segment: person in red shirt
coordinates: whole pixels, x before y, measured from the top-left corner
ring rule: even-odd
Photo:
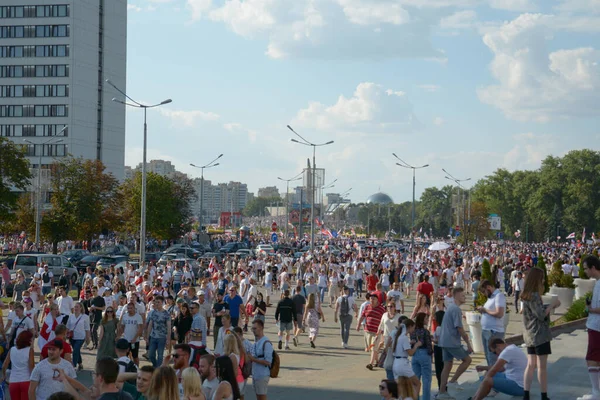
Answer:
[[[372,269],[371,274],[367,276],[366,281],[367,279],[367,288],[368,292],[373,292],[376,290],[376,286],[379,281],[378,277],[377,277],[375,269]]]
[[[434,291],[434,287],[433,286],[429,281],[429,275],[425,275],[424,280],[420,283],[418,284],[417,288],[417,292],[425,296],[426,298],[427,305],[430,306],[431,304],[431,295]]]
[[[383,291],[383,287],[381,283],[377,283],[376,286],[376,291],[372,293],[372,295],[376,295],[378,297],[379,303],[380,304],[382,305],[386,303],[387,294]]]
[[[40,357],[40,361],[48,357],[48,347],[53,347],[62,348],[60,356],[68,362],[72,362],[72,348],[70,344],[66,342],[67,327],[62,324],[57,324],[55,331],[55,338],[44,345],[41,352]],[[60,347],[56,344],[61,341],[62,345]]]
[[[361,324],[365,319],[365,339],[367,344],[367,348],[371,351],[370,363],[365,367],[371,370],[377,365],[377,360],[378,350],[375,345],[378,329],[382,318],[386,310],[383,305],[379,303],[379,299],[375,294],[371,294],[370,299],[370,304],[366,306],[358,321],[356,329],[360,331]]]

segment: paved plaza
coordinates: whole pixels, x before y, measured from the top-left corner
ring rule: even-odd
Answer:
[[[368,354],[364,352],[363,332],[356,332],[354,322],[348,349],[342,349],[338,324],[334,323],[333,308],[324,307],[326,321],[321,327],[315,350],[311,348],[306,334],[302,335],[298,348],[291,345],[290,351],[280,350],[281,366],[279,379],[271,379],[269,390],[269,399],[303,400],[308,399],[336,399],[353,400],[378,399],[378,382],[385,377],[385,372],[380,369],[369,371],[365,367],[368,362]],[[583,331],[577,331],[573,333],[561,335],[552,342],[553,352],[549,364],[550,395],[552,400],[573,400],[587,392],[589,385],[584,359],[587,340],[587,334]],[[464,390],[452,394],[458,399],[466,399],[475,393],[478,376],[475,370],[475,365],[484,363],[483,354],[473,354],[474,363],[460,380]],[[91,370],[95,362],[95,353],[84,349],[83,356],[85,370],[79,373],[79,380],[87,386],[91,385]],[[277,346],[277,329],[273,318],[275,306],[269,308],[265,333]],[[511,312],[508,336],[521,333],[521,315]],[[414,306],[414,294],[406,302],[406,314],[410,315]],[[246,391],[246,400],[256,400],[250,384]],[[535,378],[532,390],[533,398],[538,398],[539,391]],[[438,388],[435,376],[433,382],[434,393]],[[511,398],[499,394],[496,399],[506,399]],[[465,305],[462,309],[466,311],[471,309]]]

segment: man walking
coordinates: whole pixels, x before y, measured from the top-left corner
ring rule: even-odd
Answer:
[[[278,339],[279,337],[278,345],[278,349],[282,350],[282,337],[285,331],[285,349],[289,350],[290,331],[291,333],[294,329],[294,323],[297,319],[297,315],[294,303],[290,297],[290,292],[288,288],[283,292],[284,298],[278,302],[275,314],[275,319],[279,326]]]
[[[128,341],[134,363],[139,366],[139,341],[142,336],[143,330],[143,320],[139,313],[137,313],[135,303],[127,303],[127,312],[122,314],[119,322],[118,335],[123,337]]]
[[[493,366],[496,362],[497,356],[489,350],[489,343],[492,338],[499,338],[503,339],[505,334],[504,322],[504,318],[506,307],[506,300],[505,295],[488,280],[480,282],[479,291],[488,298],[484,306],[478,308],[478,311],[482,313],[481,321],[482,331],[482,341],[488,366]]]
[[[219,329],[223,326],[221,318],[224,315],[229,313],[229,305],[224,302],[224,297],[223,292],[219,291],[216,296],[216,301],[212,308],[212,314],[214,318],[213,337],[214,343],[212,348],[216,348],[217,344],[218,335]]]
[[[147,331],[145,337],[146,342],[149,342],[149,359],[153,366],[156,368],[162,364],[165,347],[170,348],[171,316],[164,308],[164,299],[161,295],[154,298],[154,310],[149,313]]]
[[[29,390],[28,395],[30,400],[45,400],[54,393],[60,392],[65,390],[65,385],[61,382],[55,379],[55,372],[58,368],[64,370],[65,374],[74,379],[78,378],[71,363],[61,358],[60,354],[63,348],[63,342],[60,340],[54,340],[48,343],[48,357],[38,363],[33,370],[31,374]]]
[[[295,294],[292,299],[295,306],[296,315],[295,324],[295,328],[293,340],[294,346],[298,346],[298,337],[300,333],[304,330],[302,319],[304,314],[304,307],[306,303],[306,298],[302,294],[302,290],[301,281],[299,281],[299,285],[295,288]]]
[[[255,336],[255,341],[252,352],[249,356],[249,358],[252,363],[252,372],[253,384],[257,400],[267,400],[267,391],[270,378],[270,368],[273,361],[273,356],[274,350],[272,344],[264,334],[264,324],[262,320],[254,320],[252,324],[252,330]]]
[[[594,278],[597,280],[595,284],[591,301],[587,301],[589,315],[587,319],[586,326],[588,330],[588,348],[586,358],[587,366],[592,388],[592,393],[579,398],[578,400],[600,400],[600,304],[600,261],[597,256],[590,255],[582,260],[585,273],[590,278]]]
[[[233,286],[229,289],[229,293],[224,299],[224,303],[228,304],[231,318],[231,323],[233,327],[238,326],[240,315],[244,315],[245,311],[244,306],[244,301],[241,296],[238,295],[235,286]]]
[[[365,323],[365,332],[364,334],[366,351],[371,351],[370,363],[365,367],[371,371],[377,364],[377,358],[378,350],[375,345],[378,330],[382,317],[385,312],[385,308],[379,302],[378,296],[371,294],[369,298],[370,304],[367,305],[358,320],[356,329],[358,332],[364,319]]]
[[[339,315],[342,346],[344,349],[348,349],[348,343],[352,321],[352,311],[356,316],[358,309],[353,296],[350,296],[350,289],[346,286],[343,287],[343,295],[337,298],[334,315],[335,322],[337,323]]]
[[[440,400],[454,400],[454,397],[450,396],[447,391],[448,385],[457,386],[457,382],[460,376],[464,373],[471,363],[471,357],[468,355],[473,352],[468,333],[463,329],[461,305],[465,303],[465,295],[464,288],[453,288],[453,295],[454,303],[449,306],[444,316],[441,328],[441,332],[438,346],[442,347],[444,365],[441,376],[440,391],[437,397]],[[462,361],[450,382],[448,382],[449,376],[452,369],[454,359]],[[461,346],[461,336],[469,348],[466,352]]]

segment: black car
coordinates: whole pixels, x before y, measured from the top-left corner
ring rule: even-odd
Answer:
[[[158,262],[162,254],[163,253],[157,252],[149,252],[145,253],[144,261],[147,262]]]
[[[219,253],[228,253],[226,254],[234,253],[241,249],[247,249],[247,247],[245,243],[239,242],[231,242],[226,244],[219,249]]]
[[[188,258],[192,258],[196,259],[201,256],[204,252],[204,251],[190,247],[177,245],[169,248],[164,252],[162,253],[165,254],[170,253],[182,255]]]
[[[123,245],[116,245],[112,246],[109,246],[102,249],[98,252],[99,255],[108,256],[106,255],[114,256],[121,255],[125,256],[129,256],[130,252],[129,248]]]
[[[70,250],[66,251],[61,254],[62,255],[68,259],[72,264],[76,264],[86,256],[91,254],[88,250],[78,249],[73,249],[75,250]]]
[[[209,253],[204,253],[203,255],[199,257],[198,261],[200,261],[204,260],[209,261],[215,256],[218,262],[222,262],[223,260],[223,255],[222,253],[218,253],[208,252]]]
[[[84,270],[88,267],[90,267],[94,270],[96,266],[97,261],[102,257],[99,255],[88,255],[84,257],[76,264],[76,267],[80,270]]]

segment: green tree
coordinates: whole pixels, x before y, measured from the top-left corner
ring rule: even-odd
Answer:
[[[278,204],[281,206],[285,206],[285,201],[280,198],[281,197],[256,197],[250,201],[242,211],[242,215],[250,217],[251,216],[263,216],[268,214],[266,210],[267,207],[275,206]],[[306,202],[306,199],[303,200]]]
[[[147,173],[146,224],[147,235],[159,239],[168,239],[176,237],[188,231],[191,225],[191,210],[190,206],[195,194],[191,183],[185,177],[170,178],[149,172]],[[121,206],[120,213],[121,225],[127,233],[135,235],[139,233],[141,214],[141,172],[136,172],[134,176],[121,184],[120,189]]]
[[[493,284],[493,277],[490,264],[488,259],[484,259],[483,263],[482,264],[482,281],[487,280]]]
[[[44,231],[55,245],[60,240],[72,238],[91,241],[94,235],[98,234],[105,230],[111,230],[115,227],[118,204],[118,182],[113,175],[105,172],[105,167],[100,160],[85,160],[81,158],[68,157],[53,164],[51,179],[51,210],[44,217]]]
[[[25,155],[24,149],[16,145],[10,140],[4,137],[0,137],[0,222],[7,223],[12,217],[12,213],[17,206],[19,195],[18,191],[26,191],[30,183],[31,174],[29,169],[30,165]]]

